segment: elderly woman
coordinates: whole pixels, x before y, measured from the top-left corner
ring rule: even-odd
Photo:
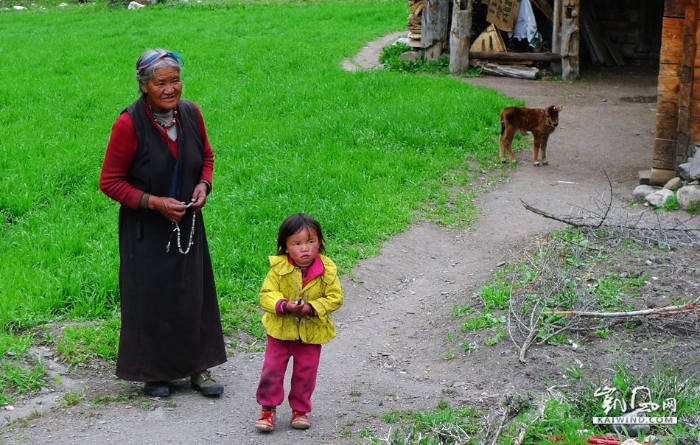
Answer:
[[[125,380],[145,382],[143,390],[149,396],[164,397],[170,394],[169,381],[190,377],[191,387],[207,396],[222,394],[223,386],[212,379],[207,369],[225,362],[226,357],[214,278],[201,210],[212,188],[213,156],[200,110],[193,102],[180,99],[183,86],[180,74],[183,61],[178,54],[162,49],[144,51],[136,63],[136,78],[142,95],[124,110],[113,125],[100,177],[100,188],[107,196],[121,204],[118,223],[119,227],[121,326],[116,375]]]

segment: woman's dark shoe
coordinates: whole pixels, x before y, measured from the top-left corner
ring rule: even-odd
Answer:
[[[205,371],[192,376],[191,377],[191,387],[199,392],[203,395],[208,396],[216,396],[222,394],[224,390],[223,386],[212,379],[208,371]]]
[[[146,382],[142,390],[147,395],[151,397],[165,397],[169,396],[170,392],[169,386],[168,386],[167,382]]]

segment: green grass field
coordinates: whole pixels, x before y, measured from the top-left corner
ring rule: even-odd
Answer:
[[[274,251],[277,226],[289,213],[306,212],[318,218],[327,233],[329,253],[347,274],[358,259],[376,254],[381,243],[420,216],[451,224],[474,217],[470,201],[475,191],[468,186],[473,171],[488,170],[496,165],[497,110],[513,101],[493,92],[472,87],[452,76],[407,75],[389,71],[343,72],[340,61],[355,54],[368,40],[405,27],[407,6],[403,1],[284,2],[280,3],[161,4],[134,11],[97,3],[0,13],[0,175],[0,209],[4,222],[0,239],[0,353],[5,353],[27,329],[52,320],[108,320],[118,313],[117,204],[98,191],[98,177],[111,126],[120,111],[137,97],[134,63],[146,48],[164,47],[183,54],[184,97],[200,104],[215,153],[214,191],[204,212],[226,332],[240,329],[259,334],[257,291],[266,270],[266,257]]]

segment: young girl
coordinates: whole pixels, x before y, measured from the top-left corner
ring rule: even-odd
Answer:
[[[321,226],[314,218],[300,212],[285,219],[278,230],[277,254],[269,257],[270,268],[260,291],[260,305],[264,312],[262,322],[267,334],[267,342],[261,376],[256,394],[257,401],[262,407],[261,417],[255,421],[255,429],[265,432],[273,431],[276,407],[284,400],[284,378],[289,358],[293,358],[291,384],[288,399],[292,411],[291,426],[296,429],[308,429],[311,424],[306,414],[312,410],[311,396],[315,388],[322,344],[326,343],[336,336],[336,330],[329,315],[342,305],[343,295],[334,262],[323,254],[325,250]]]

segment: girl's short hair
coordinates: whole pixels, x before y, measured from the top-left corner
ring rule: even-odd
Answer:
[[[298,213],[289,216],[283,221],[278,230],[277,249],[277,254],[280,255],[285,254],[287,247],[286,242],[289,237],[305,229],[314,229],[317,235],[319,244],[319,253],[325,253],[324,240],[321,225],[315,219],[308,215],[303,213]]]

